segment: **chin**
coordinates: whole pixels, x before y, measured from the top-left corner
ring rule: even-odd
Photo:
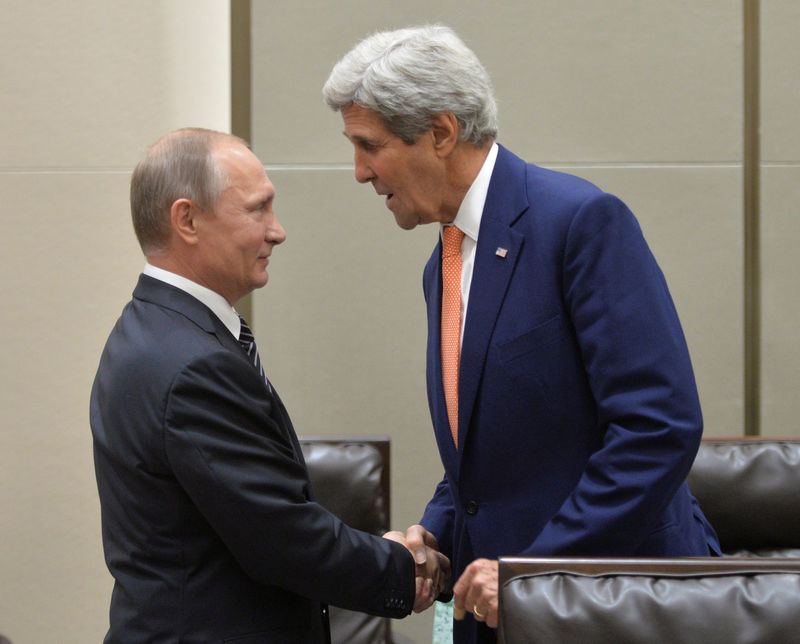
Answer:
[[[410,230],[414,228],[418,225],[419,221],[414,219],[403,218],[395,215],[395,219],[397,224],[401,229],[406,230]]]
[[[265,272],[254,280],[252,286],[252,290],[258,289],[264,287],[268,283],[269,279],[269,274]]]

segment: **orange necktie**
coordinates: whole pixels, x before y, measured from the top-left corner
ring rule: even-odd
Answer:
[[[441,319],[441,348],[443,383],[446,404],[452,437],[457,450],[458,446],[458,392],[461,321],[461,276],[462,266],[460,249],[464,233],[455,226],[444,226],[442,236],[442,265],[443,289]]]

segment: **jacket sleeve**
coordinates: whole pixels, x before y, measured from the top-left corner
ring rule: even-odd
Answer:
[[[702,432],[701,412],[688,350],[667,285],[631,211],[615,197],[605,194],[591,198],[576,212],[568,231],[563,258],[563,294],[572,322],[596,406],[601,446],[590,458],[576,487],[524,554],[629,553],[658,527],[657,522],[687,475],[696,454]]]
[[[281,426],[271,418],[271,399],[264,395],[263,385],[255,371],[243,373],[241,360],[230,351],[222,350],[189,363],[176,377],[168,395],[164,423],[166,455],[178,481],[245,572],[260,583],[274,585],[303,596],[342,607],[390,617],[401,617],[409,614],[414,604],[415,568],[411,554],[400,544],[350,528],[322,507],[308,500],[308,477],[303,462],[294,453],[288,427]]]
[[[435,489],[434,495],[427,505],[420,523],[427,530],[433,534],[436,538],[442,553],[452,560],[453,552],[454,514],[455,516],[454,505],[447,479],[445,476]]]

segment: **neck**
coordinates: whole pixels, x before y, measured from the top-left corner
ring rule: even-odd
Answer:
[[[452,222],[455,218],[466,194],[480,171],[489,153],[493,142],[481,147],[476,146],[470,143],[459,142],[447,158],[447,167],[446,176],[448,180],[447,196],[444,203],[443,210],[445,214],[443,221]]]
[[[166,253],[157,255],[147,255],[146,259],[148,263],[154,266],[181,276],[193,281],[200,283],[197,277],[188,265],[171,255]]]
[[[230,297],[219,289],[194,268],[192,263],[184,260],[179,256],[169,253],[159,255],[148,255],[146,258],[148,263],[152,265],[180,276],[209,289],[223,296],[230,305],[235,306],[235,301],[231,301]]]

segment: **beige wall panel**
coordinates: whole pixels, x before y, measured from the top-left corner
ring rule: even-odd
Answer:
[[[762,335],[761,426],[763,435],[771,436],[800,436],[800,395],[797,390],[800,378],[800,284],[797,277],[798,273],[800,238],[800,218],[798,211],[800,200],[800,163],[791,167],[763,167],[762,172],[762,213],[761,217],[762,255]]]
[[[136,163],[144,147],[166,131],[187,125],[228,128],[229,119],[229,88],[220,86],[218,80],[229,75],[228,3],[189,0],[110,3],[103,0],[84,0],[77,9],[74,3],[52,1],[29,3],[2,0],[0,28],[3,62],[0,71],[0,111],[7,126],[3,128],[4,139],[0,154],[0,167],[13,168],[92,166],[126,167]]]
[[[268,286],[254,293],[254,324],[264,362],[293,419],[298,434],[391,434],[395,439],[396,521],[417,520],[442,471],[436,454],[407,469],[423,449],[435,450],[427,404],[425,385],[426,317],[421,285],[423,267],[437,239],[434,227],[423,227],[407,233],[396,226],[393,217],[369,188],[355,184],[350,171],[267,171],[277,189],[276,212],[287,233],[287,241],[273,252]],[[405,483],[422,484],[416,503],[404,513]]]
[[[761,3],[761,88],[762,144],[761,153],[763,161],[778,162],[800,162],[800,120],[798,116],[800,109],[800,3],[795,0],[766,0]]]
[[[800,100],[800,4],[791,0],[771,0],[761,3],[762,74],[761,79],[762,138],[761,157],[765,163],[761,169],[762,360],[761,387],[761,430],[764,435],[800,436],[800,426],[797,421],[800,407],[797,385],[800,380],[800,351],[797,340],[800,335],[800,292],[796,277],[799,268],[800,224],[797,205],[800,201],[800,122],[797,117]]]
[[[406,401],[383,399],[386,382],[376,382],[377,371],[415,386],[405,393],[424,396],[425,319],[420,285],[422,268],[436,238],[431,226],[402,232],[370,188],[356,185],[350,171],[269,171],[278,191],[278,213],[287,231],[287,242],[276,250],[269,286],[255,295],[256,324],[259,332],[271,335],[282,328],[274,344],[276,370],[289,379],[278,385],[286,399],[305,405],[304,397],[312,396],[312,406],[301,411],[312,427],[297,426],[300,433],[344,431],[353,408],[367,419],[378,418],[388,404],[406,405]],[[742,267],[741,168],[596,168],[582,167],[569,169],[621,197],[636,214],[669,283],[690,345],[709,435],[742,434],[742,295],[740,283]],[[428,431],[427,407],[423,399],[422,421]],[[364,377],[363,387],[347,382],[350,378]],[[325,404],[314,398],[316,392],[331,399]],[[325,213],[320,213],[320,195],[325,195]],[[391,340],[385,348],[381,343],[384,332]],[[344,433],[360,433],[357,425]],[[343,386],[350,392],[341,397]]]
[[[103,343],[131,292],[144,261],[132,233],[128,208],[128,175],[145,148],[164,132],[187,123],[227,129],[230,110],[228,4],[212,0],[65,3],[52,0],[30,3],[0,0],[0,136],[0,178],[3,272],[0,281],[3,359],[0,369],[0,404],[4,414],[0,439],[0,631],[16,644],[30,642],[99,643],[107,629],[111,579],[104,565],[88,417],[89,392]]]
[[[491,4],[446,0],[434,3],[418,0],[401,3],[352,1],[337,4],[335,10],[325,0],[274,0],[268,3],[254,3],[253,32],[253,141],[266,163],[342,162],[349,159],[351,151],[341,144],[341,125],[322,104],[319,92],[334,62],[357,41],[372,31],[438,20],[452,26],[478,54],[493,77],[500,106],[500,139],[523,154],[546,162],[583,161],[737,161],[741,155],[741,3],[719,0],[658,2],[574,0],[513,1]]]
[[[743,252],[741,192],[741,167],[631,167],[625,168],[576,168],[572,170],[622,198],[636,215],[651,248],[664,273],[677,308],[691,354],[703,410],[706,436],[730,436],[743,434],[743,353],[742,290]]]
[[[431,427],[425,384],[426,315],[422,290],[422,269],[437,240],[437,230],[431,226],[403,232],[371,188],[356,184],[351,170],[288,171],[266,169],[277,190],[276,212],[287,233],[287,242],[275,249],[271,259],[269,284],[253,295],[254,327],[268,374],[286,404],[298,435],[389,435],[392,439],[392,525],[401,530],[418,521],[443,473]],[[396,623],[395,631],[416,633],[419,642],[430,641],[432,611]]]
[[[0,174],[0,193],[4,194],[3,233],[0,237],[0,252],[4,258],[3,301],[14,305],[1,307],[0,318],[4,336],[0,406],[3,410],[3,430],[0,434],[0,580],[0,630],[15,642],[99,642],[106,631],[111,582],[102,557],[99,513],[88,418],[89,392],[103,343],[131,290],[143,260],[133,237],[126,206],[128,183],[127,174],[64,173],[60,174]]]

